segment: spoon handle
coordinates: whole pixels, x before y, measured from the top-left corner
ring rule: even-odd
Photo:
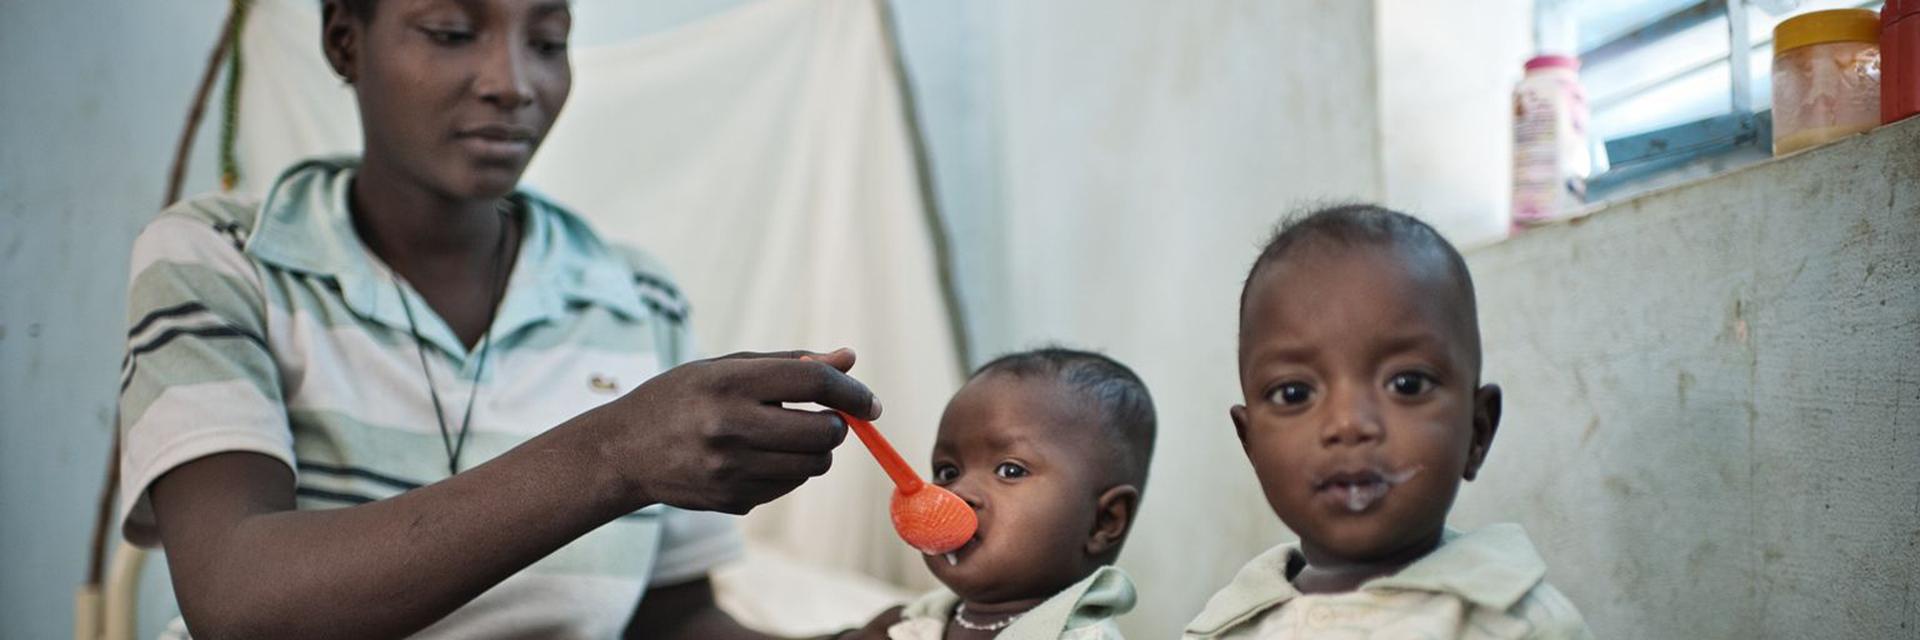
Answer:
[[[844,412],[837,412],[865,446],[894,482],[901,494],[911,494],[917,492],[924,486],[924,482],[911,467],[869,421],[863,420]]]

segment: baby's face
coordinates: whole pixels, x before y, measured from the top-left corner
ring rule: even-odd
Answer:
[[[1096,434],[1104,433],[1100,411],[1069,387],[1046,376],[1025,377],[991,372],[968,382],[950,401],[942,418],[932,458],[933,482],[954,492],[977,511],[979,525],[975,538],[956,552],[957,565],[938,555],[925,558],[930,571],[958,595],[975,602],[1001,602],[1051,595],[1084,577],[1091,559],[1086,545],[1095,525],[1096,505],[1104,475],[1095,465],[1100,447]]]
[[[1360,562],[1392,558],[1436,539],[1463,477],[1470,479],[1483,457],[1497,419],[1498,391],[1477,391],[1477,356],[1464,296],[1438,260],[1405,259],[1396,247],[1309,246],[1258,273],[1243,311],[1244,338],[1241,376],[1245,405],[1232,409],[1235,425],[1272,509],[1300,538],[1310,557]]]

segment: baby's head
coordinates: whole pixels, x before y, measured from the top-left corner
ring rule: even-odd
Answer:
[[[1373,206],[1344,206],[1321,210],[1289,222],[1268,242],[1249,273],[1240,301],[1239,372],[1245,404],[1230,409],[1234,425],[1273,511],[1299,536],[1310,561],[1379,562],[1424,552],[1437,542],[1461,480],[1472,480],[1484,459],[1497,427],[1501,405],[1499,388],[1480,384],[1481,351],[1473,286],[1464,259],[1433,228],[1409,216]]]
[[[979,368],[949,402],[941,420],[932,458],[933,481],[955,493],[976,510],[980,524],[975,538],[955,553],[957,564],[933,555],[926,559],[930,571],[959,596],[971,602],[1000,602],[1050,596],[1115,560],[1137,512],[1152,452],[1156,423],[1153,403],[1143,382],[1127,367],[1101,354],[1058,348],[1047,348],[1005,355]]]

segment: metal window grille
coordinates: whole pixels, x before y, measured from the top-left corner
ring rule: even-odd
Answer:
[[[1582,61],[1582,75],[1592,111],[1589,133],[1596,142],[1596,175],[1589,183],[1589,196],[1597,200],[1621,197],[1665,182],[1675,176],[1692,177],[1764,158],[1771,154],[1771,49],[1773,28],[1786,18],[1809,11],[1836,8],[1880,8],[1882,1],[1868,0],[1536,0],[1536,39],[1543,52],[1575,52]]]

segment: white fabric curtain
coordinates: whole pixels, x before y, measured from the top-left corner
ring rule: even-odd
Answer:
[[[671,30],[603,46],[575,48],[573,94],[525,182],[585,215],[604,236],[651,251],[673,269],[693,304],[692,321],[707,352],[853,346],[861,355],[854,373],[874,388],[887,408],[879,425],[909,459],[924,459],[945,400],[961,383],[961,356],[956,353],[898,84],[876,0],[762,0]],[[303,156],[357,150],[360,140],[351,91],[330,73],[319,50],[317,4],[309,0],[257,1],[240,42],[244,63],[237,142],[242,190],[260,193],[282,167]],[[917,556],[894,536],[887,516],[888,481],[851,437],[830,473],[744,518],[749,537],[763,548],[812,564],[849,569],[917,588],[931,584]]]
[[[959,62],[914,67],[945,205],[951,218],[977,346],[986,354],[1053,341],[1101,349],[1137,370],[1149,387],[1159,412],[1159,437],[1140,515],[1118,562],[1139,584],[1141,602],[1120,624],[1130,638],[1173,638],[1248,558],[1289,537],[1268,506],[1228,421],[1228,407],[1242,400],[1236,369],[1237,300],[1242,279],[1273,224],[1294,208],[1318,201],[1378,200],[1382,193],[1374,3],[1339,0],[1172,2],[1161,0],[1050,0],[1043,2],[897,2],[911,60]]]

